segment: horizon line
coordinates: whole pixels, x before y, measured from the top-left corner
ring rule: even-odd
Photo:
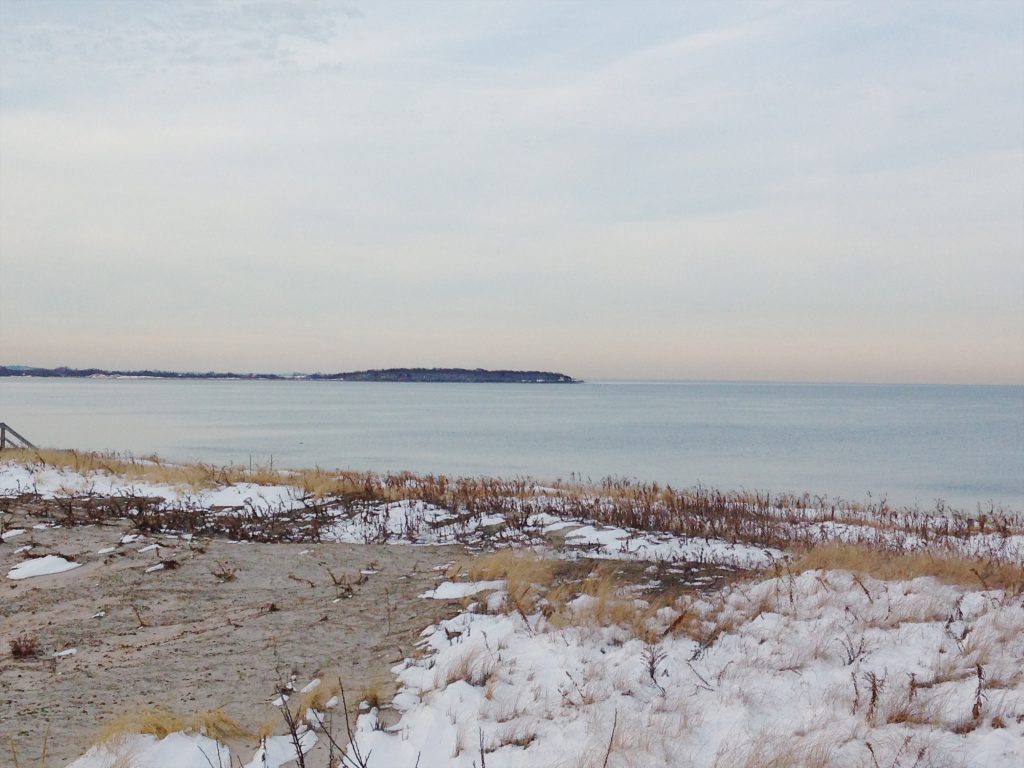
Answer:
[[[143,371],[189,376],[249,377],[270,376],[282,377],[282,380],[302,380],[287,378],[293,377],[386,371],[391,370],[456,370],[494,372],[498,371],[555,373],[568,376],[576,383],[644,383],[721,384],[798,385],[872,386],[999,387],[1024,387],[1024,381],[1014,382],[975,382],[895,381],[859,380],[769,379],[696,378],[672,378],[650,377],[629,378],[619,377],[581,377],[541,368],[526,369],[520,368],[490,368],[459,366],[389,366],[336,372],[314,371],[247,371],[185,370],[165,368],[143,368],[126,370],[122,373],[138,373]],[[32,370],[87,370],[91,368],[106,372],[114,370],[90,366],[83,368],[64,365],[49,367],[44,366],[0,363],[0,368]],[[54,378],[27,375],[19,377],[4,376],[0,378]],[[348,381],[343,383],[408,383],[396,382]],[[417,383],[452,383],[448,382],[412,382]]]

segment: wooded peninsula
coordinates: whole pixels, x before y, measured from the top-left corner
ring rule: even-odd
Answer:
[[[135,378],[158,379],[294,380],[325,381],[451,383],[501,383],[572,384],[580,381],[565,374],[547,371],[530,371],[451,368],[392,368],[333,373],[303,373],[285,374],[217,372],[180,372],[157,370],[110,370],[95,368],[76,369],[67,367],[43,368],[24,366],[0,366],[0,377],[89,378]]]

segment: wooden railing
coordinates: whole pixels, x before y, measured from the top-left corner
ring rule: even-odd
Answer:
[[[10,447],[13,448],[18,447],[22,448],[37,449],[34,445],[11,427],[5,423],[0,422],[0,450]]]

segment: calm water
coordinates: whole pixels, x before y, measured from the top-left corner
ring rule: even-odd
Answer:
[[[532,475],[540,478],[626,476],[683,486],[699,482],[725,488],[802,491],[859,500],[884,495],[894,502],[931,505],[939,498],[963,507],[987,500],[1024,510],[1024,387],[984,387],[625,382],[595,382],[570,386],[284,382],[0,379],[0,417],[39,445],[156,453],[171,459],[241,463],[274,461],[275,466],[312,466],[408,470],[455,474]]]

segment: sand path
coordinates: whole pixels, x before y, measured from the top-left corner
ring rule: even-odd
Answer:
[[[315,676],[342,676],[347,688],[357,691],[374,678],[392,686],[391,666],[410,654],[422,628],[453,612],[455,606],[416,597],[440,580],[436,568],[465,554],[456,546],[234,543],[221,540],[188,541],[159,536],[119,544],[132,530],[124,520],[104,526],[34,529],[41,521],[26,510],[15,510],[9,527],[27,530],[0,545],[0,746],[8,756],[12,740],[23,763],[35,766],[45,736],[48,732],[48,766],[63,766],[88,748],[103,722],[143,705],[157,705],[186,713],[220,707],[252,729],[278,712],[270,703],[276,685],[293,673],[300,687]],[[15,581],[6,578],[9,569],[26,557],[15,550],[30,544],[32,553],[69,555],[82,566],[64,573]],[[34,660],[13,659],[8,641],[24,632],[39,639],[39,654]],[[223,582],[213,573],[226,568],[235,578]],[[146,571],[161,562],[174,560],[177,567]],[[335,578],[351,584],[351,592],[335,585]],[[55,658],[53,654],[73,648],[76,653]]]

